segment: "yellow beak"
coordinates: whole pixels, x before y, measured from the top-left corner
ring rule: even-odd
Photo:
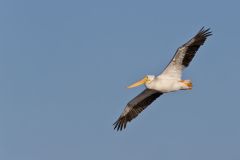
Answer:
[[[133,88],[141,85],[146,83],[148,81],[148,77],[146,75],[143,79],[138,81],[134,83],[127,87],[129,88]]]

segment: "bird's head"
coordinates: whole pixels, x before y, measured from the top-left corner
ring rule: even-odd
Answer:
[[[148,75],[144,76],[144,78],[134,83],[127,87],[129,88],[133,88],[139,86],[143,84],[145,84],[145,85],[150,83],[154,80],[155,76],[153,75]]]

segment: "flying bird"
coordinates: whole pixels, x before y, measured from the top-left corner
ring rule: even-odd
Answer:
[[[212,35],[210,28],[206,29],[203,26],[198,33],[191,39],[180,47],[178,48],[170,62],[166,67],[161,74],[157,76],[151,75],[146,75],[143,79],[136,82],[127,87],[132,88],[144,84],[146,88],[138,95],[129,102],[120,116],[117,120],[113,125],[116,130],[118,131],[126,128],[128,122],[132,121],[136,117],[147,107],[155,100],[160,96],[165,93],[172,92],[180,90],[192,90],[192,84],[191,80],[181,80],[183,70],[188,67],[193,58],[201,45],[203,45],[207,38]]]

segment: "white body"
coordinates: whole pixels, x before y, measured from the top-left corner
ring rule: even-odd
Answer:
[[[146,83],[146,87],[150,89],[152,89],[165,93],[165,92],[169,92],[176,91],[182,89],[182,86],[178,80],[164,77],[157,77],[150,82],[151,83]]]

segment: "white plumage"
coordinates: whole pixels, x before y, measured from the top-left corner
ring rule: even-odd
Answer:
[[[183,70],[188,66],[195,55],[200,46],[203,45],[208,36],[212,35],[209,29],[204,29],[204,26],[195,36],[182,46],[178,48],[175,54],[170,62],[161,74],[157,76],[151,75],[147,75],[141,80],[129,86],[128,88],[132,88],[140,85],[145,83],[146,89],[130,101],[125,108],[123,112],[118,119],[114,124],[114,129],[121,130],[126,127],[127,123],[133,119],[140,113],[157,98],[161,95],[165,93],[180,90],[188,90],[192,89],[192,82],[189,80],[181,80]]]

